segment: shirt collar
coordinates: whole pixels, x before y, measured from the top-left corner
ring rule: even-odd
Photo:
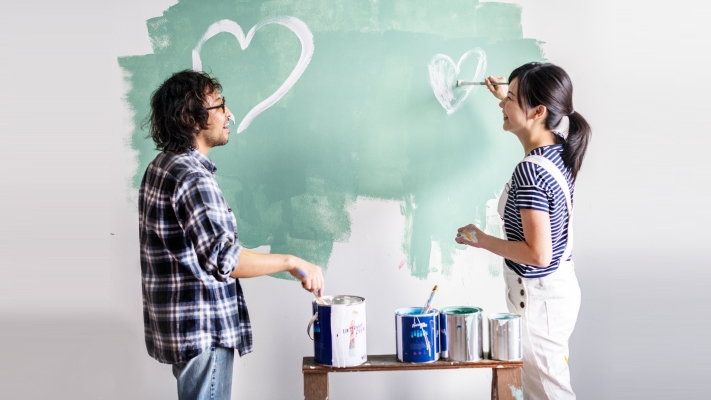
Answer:
[[[539,155],[543,153],[546,149],[554,149],[557,151],[561,152],[563,149],[563,144],[553,144],[551,145],[547,145],[535,148],[529,153],[526,155]]]
[[[198,151],[197,151],[193,149],[189,149],[188,152],[189,155],[197,159],[209,172],[214,173],[216,172],[217,168],[215,164],[207,157]]]

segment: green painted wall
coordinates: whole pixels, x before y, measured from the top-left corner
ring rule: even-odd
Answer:
[[[134,131],[130,145],[138,151],[138,167],[133,182],[136,187],[156,151],[141,124],[148,114],[150,93],[173,72],[192,67],[191,52],[208,27],[222,18],[237,22],[246,33],[258,22],[274,16],[292,16],[301,19],[311,30],[316,51],[302,76],[282,99],[254,119],[247,129],[238,135],[234,124],[228,145],[213,149],[209,155],[218,166],[218,181],[238,220],[240,243],[249,248],[270,244],[273,253],[291,253],[326,267],[335,242],[348,242],[350,232],[349,207],[359,196],[400,201],[407,224],[403,245],[411,274],[424,279],[428,274],[432,240],[440,243],[444,275],[450,273],[456,245],[453,240],[458,226],[485,218],[485,202],[501,189],[522,154],[515,138],[501,129],[502,118],[498,103],[484,88],[473,94],[457,112],[449,116],[437,101],[428,82],[428,63],[435,54],[446,54],[456,62],[464,52],[478,47],[486,51],[488,66],[485,75],[507,76],[514,68],[526,62],[543,60],[539,41],[522,38],[520,6],[472,1],[413,1],[313,0],[250,2],[221,0],[211,1],[184,0],[147,22],[155,53],[119,58],[130,87],[125,99],[134,112]],[[248,111],[275,91],[293,70],[302,49],[294,33],[281,25],[268,25],[258,30],[248,47],[242,51],[233,35],[222,32],[205,43],[201,53],[203,69],[219,79],[224,87],[223,93],[238,123]]]

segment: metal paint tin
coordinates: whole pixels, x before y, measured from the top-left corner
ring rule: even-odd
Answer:
[[[421,314],[422,307],[411,307],[409,308],[402,308],[395,311],[396,331],[396,341],[397,357],[400,362],[425,363],[436,361],[440,358],[439,315],[439,311],[435,309],[426,314]]]
[[[442,357],[449,361],[457,361],[461,362],[478,361],[483,359],[483,334],[482,309],[476,307],[455,306],[444,308],[440,310],[440,322]]]
[[[503,313],[499,314],[494,314],[488,317],[489,323],[489,344],[490,358],[496,360],[518,360],[522,359],[521,324],[521,317],[516,314]]]
[[[310,336],[310,329],[313,324],[314,357],[315,363],[335,367],[347,367],[359,365],[367,361],[365,299],[362,297],[345,295],[337,296],[324,296],[325,305],[318,303],[316,299],[312,302],[313,316],[307,328],[307,332]]]

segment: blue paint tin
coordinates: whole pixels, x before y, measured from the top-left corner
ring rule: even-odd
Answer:
[[[310,329],[313,325],[314,355],[314,361],[318,364],[336,367],[347,367],[359,365],[367,361],[365,300],[363,297],[342,295],[340,296],[324,296],[323,299],[326,304],[319,304],[315,299],[312,303],[313,316],[306,331],[310,334]]]
[[[397,357],[400,362],[425,363],[437,361],[440,357],[440,344],[439,311],[434,309],[426,314],[421,314],[422,307],[413,307],[409,308],[402,308],[395,311],[396,327],[396,339]]]
[[[440,320],[439,318],[440,328],[440,344],[441,357],[445,359],[449,356],[449,352],[447,340],[447,323],[445,314],[440,314]]]

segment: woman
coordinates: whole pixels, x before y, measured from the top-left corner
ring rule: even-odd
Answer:
[[[523,377],[524,397],[528,399],[574,399],[568,368],[568,340],[574,328],[580,304],[580,291],[574,271],[572,256],[573,235],[572,224],[572,197],[575,183],[591,134],[590,127],[582,116],[573,110],[572,95],[572,83],[563,68],[547,63],[530,63],[515,69],[509,77],[509,85],[492,86],[492,82],[502,82],[503,78],[486,78],[487,88],[501,101],[499,105],[503,110],[503,128],[517,136],[528,156],[516,168],[499,201],[499,212],[504,221],[506,239],[500,239],[486,234],[476,226],[471,224],[459,229],[455,242],[485,249],[503,257],[509,311],[522,316]]]

